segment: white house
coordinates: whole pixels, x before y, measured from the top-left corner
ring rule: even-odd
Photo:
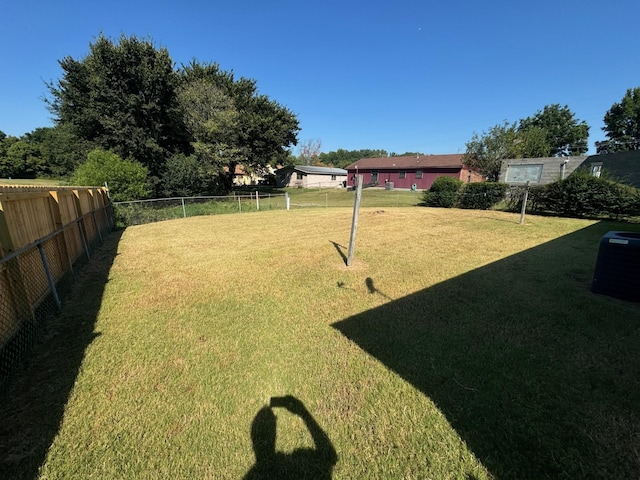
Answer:
[[[345,187],[347,179],[347,171],[339,168],[334,168],[314,166],[295,165],[276,170],[276,185],[278,188],[291,187],[314,188],[336,188]]]

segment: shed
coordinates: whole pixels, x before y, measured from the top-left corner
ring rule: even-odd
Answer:
[[[501,170],[499,176],[499,181],[513,185],[525,184],[528,180],[531,184],[548,184],[566,178],[584,162],[587,156],[570,156],[568,157],[552,157],[509,159],[502,161]]]

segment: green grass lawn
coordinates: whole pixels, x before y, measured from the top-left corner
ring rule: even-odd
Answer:
[[[288,469],[277,478],[324,478],[344,479],[637,478],[640,470],[640,305],[590,293],[590,286],[601,235],[612,229],[640,231],[640,225],[530,216],[519,226],[519,215],[500,212],[418,208],[365,208],[361,211],[354,264],[345,267],[352,207],[194,217],[133,227],[111,235],[78,280],[77,287],[47,341],[40,346],[22,376],[2,398],[0,421],[0,478],[256,478],[261,464]],[[270,408],[270,399],[289,394],[301,403],[282,401]],[[278,454],[265,454],[274,440]]]
[[[325,189],[287,189],[290,195],[292,208],[301,208],[310,206],[329,207],[349,207],[353,208],[355,191],[342,188],[327,188]],[[414,206],[421,202],[422,192],[418,191],[398,190],[387,190],[380,188],[367,188],[363,190],[361,202],[361,207],[391,207]]]
[[[48,179],[44,178],[30,179],[10,179],[0,178],[0,186],[7,185],[41,186],[58,186],[65,185],[65,181],[58,179]]]

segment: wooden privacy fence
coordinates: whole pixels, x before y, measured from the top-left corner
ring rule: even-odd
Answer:
[[[112,207],[105,188],[67,187],[18,187],[0,186],[0,383],[4,382],[4,377],[11,363],[18,361],[26,348],[32,343],[44,321],[60,309],[59,289],[63,288],[78,261],[89,258],[92,246],[113,228],[113,216]]]

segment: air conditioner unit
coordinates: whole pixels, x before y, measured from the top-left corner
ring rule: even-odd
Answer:
[[[640,303],[640,233],[634,232],[610,231],[601,238],[599,250],[592,285],[592,292]]]

